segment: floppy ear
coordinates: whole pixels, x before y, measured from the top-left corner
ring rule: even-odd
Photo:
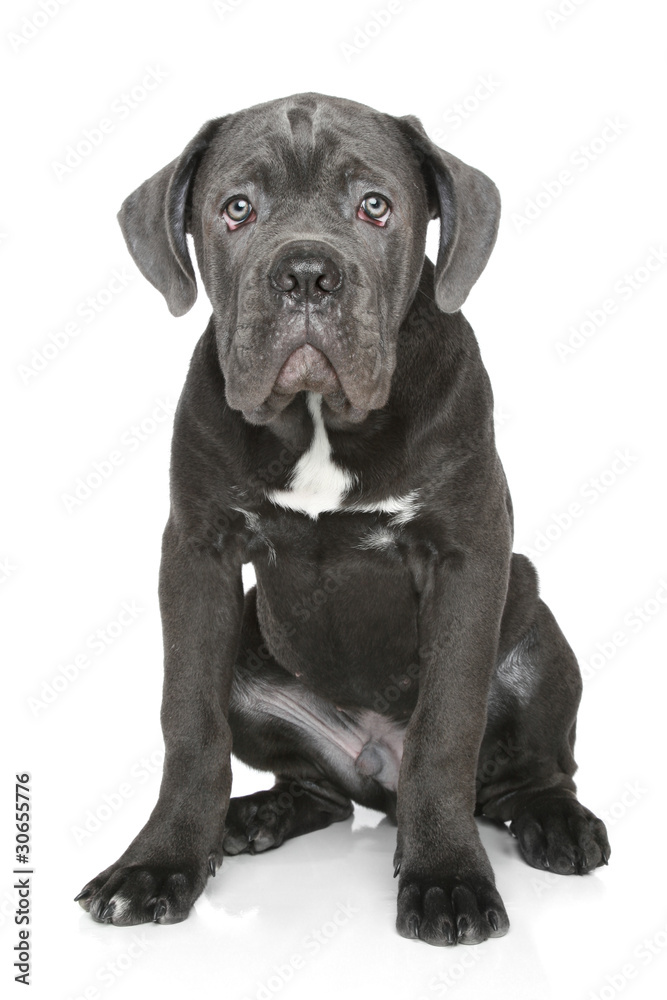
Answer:
[[[485,267],[496,240],[500,215],[500,196],[495,184],[483,173],[436,146],[428,137],[419,119],[410,115],[395,119],[421,159],[434,217],[440,217],[440,240],[435,272],[435,300],[441,310],[450,313],[460,309],[474,284]]]
[[[193,305],[197,296],[196,280],[186,241],[186,216],[192,184],[202,155],[208,147],[221,119],[214,119],[205,124],[177,158],[145,182],[125,199],[118,214],[118,220],[129,250],[140,271],[164,296],[171,313],[176,316],[184,315]]]

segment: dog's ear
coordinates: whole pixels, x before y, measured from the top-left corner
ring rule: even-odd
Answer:
[[[440,240],[435,272],[435,300],[442,311],[449,313],[459,310],[487,263],[496,239],[500,215],[500,196],[495,184],[483,173],[436,146],[429,138],[418,118],[410,115],[395,119],[421,161],[432,217],[440,217]]]
[[[182,316],[193,306],[197,296],[196,280],[186,240],[188,202],[197,167],[222,119],[214,119],[205,124],[177,158],[145,182],[125,199],[118,214],[118,220],[129,250],[140,271],[164,296],[170,311],[175,316]]]

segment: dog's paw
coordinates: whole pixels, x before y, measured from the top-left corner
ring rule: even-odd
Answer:
[[[225,831],[223,837],[223,853],[229,855],[236,855],[242,853],[259,853],[280,846],[293,825],[293,807],[288,795],[285,802],[281,803],[272,789],[245,796],[231,799],[225,822]]]
[[[585,874],[599,866],[607,864],[611,851],[604,823],[574,798],[553,796],[542,797],[531,804],[510,824],[510,830],[517,838],[522,855],[530,866],[560,874]]]
[[[304,779],[278,782],[274,788],[231,799],[225,822],[225,831],[223,837],[223,853],[230,855],[245,853],[260,853],[279,846],[288,838],[325,828],[332,823],[346,820],[353,813],[353,805],[349,798],[328,782]]]
[[[192,905],[203,889],[207,877],[196,864],[132,864],[111,866],[88,883],[74,899],[98,922],[123,926],[151,922],[170,924],[180,922],[187,917]],[[209,863],[212,875],[215,863],[213,858]]]
[[[421,940],[431,945],[478,944],[488,939],[506,934],[509,928],[509,919],[500,896],[492,882],[483,877],[414,877],[406,873],[399,882],[397,930],[403,937]]]

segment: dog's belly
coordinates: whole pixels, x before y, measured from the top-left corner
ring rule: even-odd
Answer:
[[[357,524],[346,525],[347,530],[318,534],[317,544],[311,548],[303,534],[292,546],[276,541],[275,558],[259,558],[254,561],[257,579],[257,614],[262,635],[269,652],[281,666],[317,694],[342,707],[368,709],[407,719],[416,701],[418,667],[417,596],[409,570],[394,543],[389,544],[387,529],[362,527]]]

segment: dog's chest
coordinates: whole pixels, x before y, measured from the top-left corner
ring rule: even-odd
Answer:
[[[363,465],[355,464],[355,475],[335,460],[321,413],[321,398],[312,394],[306,400],[314,430],[309,445],[292,470],[286,488],[265,490],[266,500],[256,512],[245,512],[247,555],[256,572],[258,620],[265,645],[277,662],[327,697],[370,708],[367,692],[381,689],[388,662],[412,663],[417,654],[415,548],[410,522],[420,509],[418,492],[392,495],[390,485],[384,498],[363,501]]]
[[[332,457],[332,450],[322,415],[322,396],[310,391],[307,395],[307,404],[314,426],[314,432],[309,449],[302,455],[294,468],[288,489],[268,491],[267,498],[276,506],[304,514],[316,521],[320,514],[344,511],[353,512],[385,512],[391,515],[392,525],[404,524],[414,516],[419,506],[417,490],[398,496],[389,496],[378,501],[346,503],[345,499],[351,490],[359,485],[359,478],[335,462]]]

